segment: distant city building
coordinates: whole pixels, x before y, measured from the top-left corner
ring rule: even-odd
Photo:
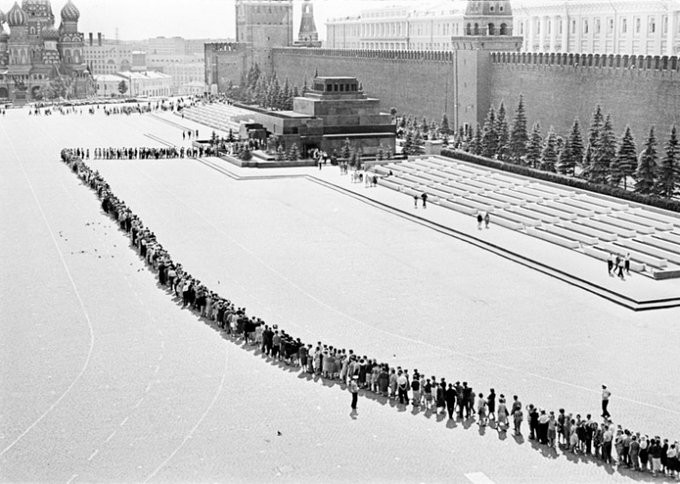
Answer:
[[[515,0],[511,2],[484,1],[469,1],[499,12],[506,8],[503,3],[511,4],[514,16],[512,28],[515,35],[524,37],[523,51],[544,52],[655,55],[676,55],[680,53],[680,0]],[[359,15],[333,19],[327,22],[327,37],[325,46],[329,48],[397,50],[450,50],[454,48],[451,37],[463,34],[462,16],[469,2],[460,1],[424,3],[415,8],[397,7],[385,7],[363,10]]]
[[[468,2],[451,2],[423,3],[418,8],[396,7],[385,7],[362,10],[359,15],[329,20],[327,24],[327,37],[325,47],[337,49],[417,50],[436,50],[440,51],[453,50],[455,46],[454,38],[466,35],[512,35],[512,16],[511,1],[488,1],[472,0]],[[485,23],[481,15],[496,17],[492,22]],[[507,17],[507,21],[503,22],[502,17]]]
[[[112,74],[104,74],[94,76],[96,88],[96,94],[101,97],[116,97],[121,96],[120,88],[121,82],[125,83],[127,89],[124,95],[128,97],[137,97],[141,96],[145,97],[170,96],[172,93],[172,77],[166,74],[152,71],[140,72],[119,72]]]
[[[162,72],[172,77],[172,89],[173,93],[178,95],[197,94],[196,83],[201,84],[200,95],[205,91],[204,74],[204,55],[193,54],[191,55],[169,55],[165,56],[157,55],[147,55],[147,66],[151,70]]]
[[[276,47],[293,45],[293,0],[236,0],[235,6],[236,14],[236,42],[247,46],[250,54],[254,62],[263,65],[271,62],[271,50]]]
[[[58,30],[55,26],[55,17],[49,0],[23,0],[21,6],[16,2],[6,15],[0,11],[0,98],[10,100],[18,104],[47,97],[86,97],[92,89],[92,79],[83,55],[84,43],[83,34],[78,31],[79,12],[75,5],[69,0],[61,11],[61,23]],[[9,34],[3,29],[6,22],[9,28]]]
[[[104,38],[102,34],[98,33],[95,41],[93,33],[89,33],[89,37],[85,44],[84,51],[84,57],[91,73],[95,75],[110,74],[121,71],[126,71],[131,70],[133,46],[128,43],[113,41]]]
[[[547,52],[650,55],[680,55],[680,0],[601,0],[579,1],[551,0],[530,1],[515,0],[514,25],[517,34],[524,37],[523,50],[533,52]]]

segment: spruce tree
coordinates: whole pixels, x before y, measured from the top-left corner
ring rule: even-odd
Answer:
[[[428,133],[429,129],[429,125],[427,120],[424,116],[420,125],[419,124],[419,129],[422,134],[425,135]]]
[[[667,198],[671,198],[678,193],[680,186],[680,156],[679,145],[676,127],[677,126],[673,125],[671,131],[670,137],[665,147],[665,154],[658,168],[658,176],[654,190],[656,195]]]
[[[583,160],[581,164],[583,168],[583,170],[581,174],[584,178],[588,178],[593,162],[593,150],[589,142],[584,152]]]
[[[626,129],[621,141],[617,155],[617,160],[616,164],[618,173],[623,181],[624,189],[627,189],[627,178],[631,176],[635,173],[637,162],[637,149],[629,126]],[[613,182],[614,180],[615,173],[610,173]]]
[[[558,156],[558,160],[556,165],[556,169],[557,173],[564,175],[573,176],[576,163],[572,155],[572,151],[569,138],[567,138]]]
[[[652,127],[645,145],[645,147],[639,158],[636,173],[635,192],[645,195],[649,195],[653,194],[655,184],[657,167],[657,141],[654,132],[654,128]]]
[[[492,158],[496,155],[497,149],[498,137],[496,131],[496,119],[494,107],[490,107],[485,120],[481,140],[481,155],[488,158]]]
[[[477,124],[475,132],[469,144],[469,148],[470,152],[476,155],[481,155],[482,135],[481,125]]]
[[[349,138],[346,138],[342,146],[341,152],[341,156],[344,161],[349,161],[351,154],[351,146]]]
[[[615,137],[612,126],[610,116],[607,116],[603,126],[601,128],[599,137],[593,151],[593,160],[588,180],[593,183],[602,184],[608,183],[610,167],[612,162],[616,157],[616,144]]]
[[[592,119],[589,134],[589,140],[588,140],[592,150],[596,150],[600,137],[602,129],[604,125],[604,118],[601,109],[600,105],[597,105]]]
[[[566,168],[568,169],[567,174],[574,175],[576,166],[584,167],[582,165],[584,157],[584,145],[579,122],[578,119],[575,119],[572,128],[568,141],[571,152],[569,156],[570,165]]]
[[[509,149],[509,142],[510,136],[506,110],[503,102],[502,101],[497,112],[496,121],[497,147],[497,155],[500,160],[507,160]]]
[[[288,160],[291,161],[295,161],[299,160],[300,156],[298,145],[294,143],[291,147],[288,154]]]
[[[447,113],[444,113],[440,124],[440,131],[444,134],[449,134],[450,132],[450,128],[448,118],[446,114]]]
[[[534,168],[538,168],[541,158],[542,145],[543,143],[540,129],[540,125],[537,121],[533,126],[531,135],[528,144],[526,148],[526,163],[530,166]]]
[[[412,153],[414,155],[420,155],[424,153],[424,149],[423,147],[424,143],[424,139],[422,134],[420,130],[416,130],[413,138]]]
[[[556,145],[557,143],[556,136],[552,127],[551,127],[547,135],[541,155],[540,165],[540,169],[545,171],[554,172],[557,161],[557,154]]]
[[[520,94],[519,102],[513,121],[512,130],[510,134],[509,152],[511,161],[519,164],[526,155],[529,138],[527,127],[527,120],[524,105],[523,96]]]

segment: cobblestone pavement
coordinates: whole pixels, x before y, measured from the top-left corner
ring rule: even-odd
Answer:
[[[180,129],[150,116],[74,116],[28,117],[25,111],[12,111],[0,121],[0,206],[2,279],[0,313],[0,478],[5,481],[222,481],[575,482],[628,481],[630,475],[574,456],[555,455],[523,439],[501,438],[496,431],[398,408],[382,400],[361,398],[357,418],[350,416],[349,394],[336,383],[316,382],[240,348],[171,302],[99,208],[96,199],[57,159],[61,146],[154,146],[147,134],[181,144]],[[611,409],[617,422],[671,437],[678,434],[677,345],[677,310],[636,314],[543,275],[301,179],[237,182],[191,160],[162,161],[92,162],[186,268],[254,314],[277,323],[309,342],[320,340],[433,374],[471,381],[475,390],[521,394],[523,402],[581,411],[598,409],[600,384],[606,382],[614,392]]]

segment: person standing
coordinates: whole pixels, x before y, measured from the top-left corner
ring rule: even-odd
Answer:
[[[358,377],[357,375],[354,375],[351,380],[349,384],[349,390],[352,396],[351,403],[351,407],[353,411],[357,411],[358,396],[359,388],[357,383]]]
[[[456,390],[453,386],[453,384],[449,383],[448,387],[445,393],[446,408],[448,412],[449,420],[452,420],[455,407],[456,397]]]
[[[481,212],[477,214],[478,231],[482,229],[483,217],[481,213]]]
[[[624,267],[627,275],[630,275],[630,252],[626,253],[624,261]]]
[[[611,460],[612,442],[614,437],[613,432],[610,425],[603,428],[605,428],[602,439],[602,457],[605,463],[611,464]]]
[[[609,401],[611,396],[611,392],[608,389],[606,385],[602,385],[602,417],[606,419],[607,419],[611,416],[608,410]]]
[[[413,196],[414,200],[414,208],[417,209],[418,207],[418,198],[419,198],[417,194],[415,192]]]
[[[421,197],[422,201],[422,205],[423,209],[426,209],[427,200],[428,196],[427,193],[422,193]]]
[[[608,255],[607,262],[608,273],[611,277],[612,275],[612,271],[614,267],[613,255],[611,253]]]
[[[488,229],[489,229],[490,220],[490,216],[489,212],[486,212],[484,218],[485,228]]]
[[[496,418],[496,396],[495,391],[492,387],[489,394],[487,398],[487,404],[488,418],[492,418],[495,422]]]

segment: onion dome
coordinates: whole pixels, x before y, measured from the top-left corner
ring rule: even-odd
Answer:
[[[3,24],[6,23],[6,15],[0,9],[0,29],[1,29]]]
[[[62,21],[69,22],[77,22],[79,19],[80,13],[76,6],[71,2],[73,1],[69,0],[68,1],[61,11],[61,17]]]
[[[44,40],[59,40],[60,36],[60,35],[56,28],[52,25],[48,26],[47,26],[42,30],[41,35]]]
[[[25,13],[18,4],[16,1],[14,5],[7,15],[7,22],[10,27],[25,26],[27,21],[27,17]]]

